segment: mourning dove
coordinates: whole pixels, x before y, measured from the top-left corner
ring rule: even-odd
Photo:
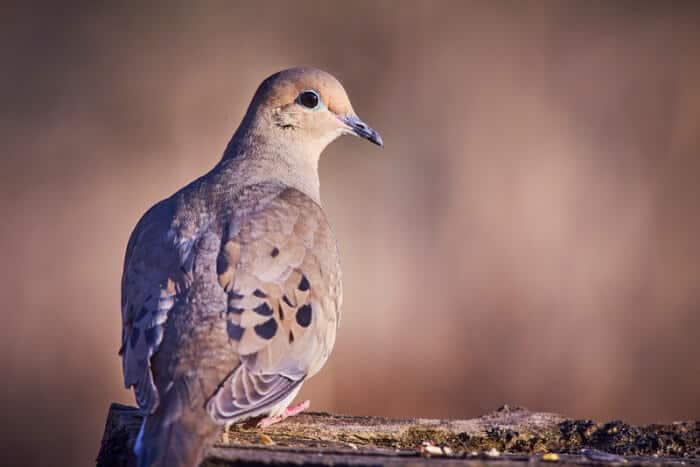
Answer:
[[[320,154],[328,144],[343,134],[354,134],[382,146],[381,136],[357,117],[341,84],[330,74],[313,68],[298,68],[281,71],[263,81],[218,164],[206,174],[148,210],[135,227],[127,246],[122,283],[122,356],[125,387],[133,387],[138,404],[145,417],[135,447],[139,466],[198,466],[206,447],[216,439],[222,425],[265,415],[269,423],[304,409],[306,405],[288,408],[304,382],[322,368],[334,345],[342,300],[341,277],[336,241],[320,204],[318,166]]]

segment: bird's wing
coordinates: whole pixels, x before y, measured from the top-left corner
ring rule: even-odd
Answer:
[[[217,263],[218,280],[228,295],[226,322],[229,341],[242,360],[207,403],[209,413],[216,421],[229,421],[266,413],[292,396],[304,378],[315,373],[325,362],[334,343],[341,297],[340,272],[335,240],[321,208],[311,199],[294,189],[285,189],[262,210],[250,217],[238,227],[232,224],[224,234],[221,251]]]
[[[185,276],[179,260],[180,256],[179,247],[168,236],[169,228],[173,213],[172,203],[168,199],[157,204],[146,213],[133,231],[127,247],[122,280],[122,346],[119,352],[122,356],[124,383],[127,388],[133,385],[138,406],[145,413],[152,413],[158,405],[159,397],[151,369],[151,358],[158,348],[163,338],[163,327],[167,319],[168,313],[185,287]]]

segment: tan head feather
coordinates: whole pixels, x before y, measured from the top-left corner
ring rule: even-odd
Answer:
[[[291,186],[298,187],[314,199],[318,199],[318,161],[322,152],[328,144],[343,134],[353,134],[379,145],[383,144],[379,134],[359,119],[353,109],[348,96],[341,83],[329,73],[313,68],[292,68],[272,75],[263,81],[257,90],[242,122],[232,139],[224,155],[224,160],[242,160],[237,166],[238,174],[243,173],[250,180],[273,177]]]
[[[311,90],[318,93],[322,103],[330,112],[338,116],[355,115],[348,96],[341,83],[331,74],[315,68],[293,68],[276,73],[265,79],[259,87],[253,100],[253,105],[271,108],[283,107],[293,103],[302,91]]]
[[[314,68],[292,68],[272,75],[263,81],[256,92],[243,121],[231,142],[237,146],[264,145],[267,150],[280,151],[287,155],[296,156],[306,160],[317,160],[324,148],[331,142],[343,134],[354,134],[379,145],[383,144],[378,133],[362,122],[355,113],[345,90],[340,82],[330,74]]]

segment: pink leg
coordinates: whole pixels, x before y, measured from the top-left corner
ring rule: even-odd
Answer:
[[[266,417],[259,421],[257,426],[261,428],[265,428],[271,425],[279,422],[289,417],[297,415],[308,409],[310,405],[310,400],[305,400],[297,405],[288,407],[285,410],[282,414],[272,417]]]

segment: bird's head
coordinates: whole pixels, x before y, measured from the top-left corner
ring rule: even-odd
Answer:
[[[265,79],[259,87],[250,105],[240,131],[250,132],[254,133],[259,144],[269,146],[277,146],[300,156],[317,160],[324,148],[331,142],[343,134],[356,135],[382,147],[383,142],[379,134],[360,119],[354,111],[347,94],[341,83],[329,73],[313,68],[291,68],[277,73]]]

